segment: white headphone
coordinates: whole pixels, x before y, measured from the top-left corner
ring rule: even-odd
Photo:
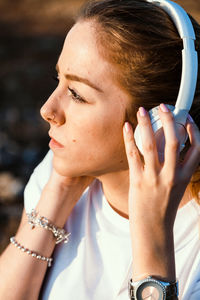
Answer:
[[[177,124],[178,136],[180,143],[180,152],[184,147],[184,145],[188,137],[185,127],[186,122],[189,110],[191,108],[195,93],[197,81],[198,71],[198,58],[197,53],[195,49],[195,41],[196,39],[194,31],[193,26],[189,17],[182,7],[175,3],[169,0],[147,0],[145,1],[150,2],[160,7],[167,12],[167,13],[172,19],[183,41],[182,60],[182,73],[180,87],[178,97],[176,102],[175,107],[171,105],[166,105],[172,112],[174,116],[175,120]],[[164,152],[164,136],[162,128],[162,124],[159,118],[158,112],[159,106],[157,106],[149,111],[151,121],[153,130],[155,134],[158,151],[161,156]],[[142,142],[139,130],[139,125],[137,125],[134,135],[135,140],[137,146],[142,154]]]

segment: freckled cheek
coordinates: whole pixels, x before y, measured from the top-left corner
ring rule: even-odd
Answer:
[[[119,122],[119,119],[113,118],[107,114],[102,117],[100,115],[94,114],[93,117],[91,112],[85,119],[82,115],[74,121],[74,119],[70,122],[68,122],[68,128],[65,129],[68,131],[70,139],[74,145],[80,144],[83,145],[86,143],[91,145],[91,144],[95,143],[97,147],[101,146],[105,147],[104,143],[108,144],[118,142],[123,138],[122,127]]]
[[[71,121],[71,125],[68,127],[67,131],[68,130],[72,139],[72,142],[77,142],[81,139],[94,138],[98,137],[103,136],[104,133],[106,129],[106,127],[104,124],[104,120],[101,120],[97,118],[92,118],[91,114],[90,116],[89,114],[86,119],[81,118],[76,120],[73,120],[73,124]]]

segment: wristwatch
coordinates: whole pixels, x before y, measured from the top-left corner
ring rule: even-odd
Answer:
[[[131,300],[165,300],[178,299],[178,281],[174,282],[167,282],[159,280],[151,276],[148,276],[148,277],[142,280],[135,282],[133,282],[130,278],[129,285],[129,295]]]

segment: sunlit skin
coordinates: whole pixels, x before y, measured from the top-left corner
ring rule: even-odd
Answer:
[[[41,114],[50,124],[50,135],[65,147],[60,148],[51,142],[50,145],[54,153],[54,168],[61,174],[67,176],[80,176],[84,175],[99,176],[106,173],[118,172],[128,168],[124,146],[122,130],[124,122],[125,111],[129,98],[114,81],[111,71],[113,68],[111,64],[103,59],[100,55],[97,48],[94,30],[92,23],[86,22],[76,23],[67,36],[60,56],[57,65],[59,85],[41,109]],[[96,87],[94,88],[85,83],[72,80],[69,74],[72,74],[88,80]],[[74,96],[74,92],[83,98],[85,102]],[[55,118],[52,120],[53,114]]]
[[[69,32],[67,36],[60,56],[56,65],[57,73],[58,86],[46,102],[41,109],[41,114],[44,119],[50,123],[50,129],[49,134],[52,139],[50,143],[50,147],[54,153],[53,165],[58,174],[69,177],[92,176],[99,178],[102,182],[105,195],[113,208],[124,217],[128,217],[128,204],[129,174],[126,154],[125,151],[122,130],[125,119],[125,112],[130,102],[130,98],[115,81],[113,74],[115,71],[114,66],[104,59],[99,52],[96,41],[95,23],[83,21],[75,24]],[[89,84],[77,81],[71,75],[77,76],[89,81]],[[188,195],[185,196],[186,202],[189,200]],[[61,144],[58,146],[55,140]]]
[[[145,274],[155,274],[160,275],[171,280],[175,280],[175,264],[173,238],[173,225],[177,210],[182,198],[185,203],[191,199],[187,190],[183,195],[189,181],[189,174],[195,171],[197,165],[198,149],[194,146],[199,137],[199,133],[190,124],[187,128],[193,146],[191,150],[189,162],[185,164],[185,171],[179,167],[178,160],[179,146],[175,131],[175,124],[172,116],[163,104],[160,106],[159,113],[165,134],[166,142],[165,162],[160,165],[155,141],[148,114],[141,108],[137,115],[142,137],[145,142],[144,146],[144,165],[134,144],[132,128],[126,131],[124,126],[126,111],[131,103],[130,97],[124,91],[115,80],[118,70],[101,56],[97,46],[97,34],[94,21],[83,21],[76,24],[67,35],[57,66],[59,85],[41,109],[42,117],[50,123],[50,134],[51,139],[50,146],[54,153],[53,165],[56,172],[62,176],[61,182],[67,178],[96,177],[101,180],[105,197],[110,204],[121,216],[129,218],[134,263],[133,278],[137,279]],[[59,186],[60,178],[50,182]],[[130,168],[130,188],[129,185],[129,166]],[[154,233],[153,241],[150,232]],[[125,131],[123,139],[123,127]],[[76,77],[83,78],[81,81]]]
[[[95,23],[83,21],[76,24],[70,31],[66,38],[63,49],[57,63],[58,79],[59,83],[56,89],[41,109],[41,115],[50,125],[49,134],[51,138],[50,145],[54,155],[53,166],[49,179],[42,191],[36,209],[40,215],[45,217],[58,227],[63,228],[71,213],[84,191],[95,177],[99,178],[102,183],[105,196],[113,208],[121,215],[129,219],[133,264],[132,281],[137,281],[149,275],[153,275],[172,281],[176,280],[173,234],[173,225],[178,207],[181,202],[186,203],[192,198],[187,191],[183,197],[186,187],[199,162],[200,134],[196,125],[190,122],[185,126],[189,135],[191,146],[185,162],[179,165],[179,145],[173,117],[164,104],[160,105],[159,113],[166,137],[165,160],[163,164],[158,162],[156,144],[148,113],[141,107],[137,115],[137,120],[140,126],[144,153],[144,161],[142,160],[134,141],[133,130],[129,122],[125,122],[125,113],[130,103],[130,98],[115,80],[117,71],[113,65],[103,59],[97,48],[96,39]],[[38,261],[30,255],[26,255],[11,244],[0,258],[0,271],[3,275],[0,281],[0,293],[4,299],[38,299],[47,268],[47,264]],[[20,226],[16,235],[16,240],[21,244],[47,257],[52,257],[55,246],[55,241],[52,234],[42,228],[31,229],[24,210]],[[85,79],[84,83],[77,80],[77,76]],[[13,288],[9,290],[10,282]],[[146,297],[153,296],[151,292]]]

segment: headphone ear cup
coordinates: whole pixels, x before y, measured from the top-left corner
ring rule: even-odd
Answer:
[[[154,131],[155,137],[157,148],[158,153],[161,160],[165,159],[164,158],[165,144],[165,137],[163,127],[162,127],[155,132]],[[175,122],[176,131],[176,135],[179,141],[180,146],[179,149],[180,152],[184,149],[186,141],[187,141],[188,135],[185,126],[179,123],[177,123]]]
[[[160,107],[155,107],[149,111],[149,114],[151,121],[153,131],[154,131],[157,148],[160,160],[163,161],[164,158],[165,140],[164,132],[161,121],[158,114],[158,108]],[[177,122],[175,117],[176,134],[178,138],[180,145],[180,151],[182,151],[185,145],[186,139],[187,141],[188,135],[186,129],[184,125]],[[142,138],[141,138],[139,125],[138,124],[135,130],[134,135],[134,136],[136,144],[140,152],[143,154],[142,145]],[[169,105],[166,106],[173,112],[174,108],[173,106]]]

